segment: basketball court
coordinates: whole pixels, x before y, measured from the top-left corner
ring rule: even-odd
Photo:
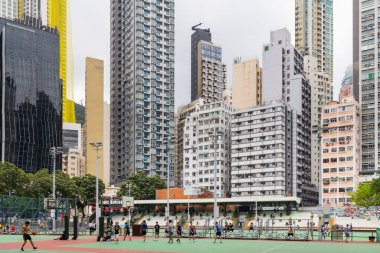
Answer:
[[[80,237],[75,241],[71,240],[65,241],[54,241],[54,236],[34,236],[33,238],[38,248],[37,252],[32,250],[29,243],[25,248],[25,252],[34,252],[59,253],[63,252],[72,253],[114,253],[118,252],[131,253],[161,253],[166,252],[191,253],[195,252],[200,253],[236,253],[243,252],[266,253],[338,253],[342,252],[347,253],[378,253],[380,244],[332,242],[328,241],[320,242],[277,241],[238,240],[224,240],[223,243],[213,243],[213,239],[200,239],[193,243],[187,239],[183,239],[181,244],[176,243],[168,245],[166,237],[155,242],[152,238],[148,238],[145,243],[139,238],[135,238],[131,241],[122,241],[118,244],[111,242],[96,242],[94,237],[84,236]],[[0,235],[0,252],[5,252],[9,253],[20,252],[20,248],[22,241],[22,237],[18,235],[14,236]]]

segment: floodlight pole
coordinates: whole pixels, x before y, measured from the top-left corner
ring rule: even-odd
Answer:
[[[50,150],[49,150],[52,157],[52,168],[53,180],[52,193],[55,204],[56,202],[56,155],[62,152],[62,151],[61,147],[51,147]],[[53,231],[54,233],[56,230],[56,209],[54,209],[53,224],[52,223]]]
[[[100,212],[99,207],[99,154],[99,150],[102,145],[103,145],[102,142],[98,141],[89,143],[92,147],[94,147],[96,151],[96,207],[95,212],[96,218],[96,234],[99,235],[99,225],[101,225],[97,223],[99,223]]]

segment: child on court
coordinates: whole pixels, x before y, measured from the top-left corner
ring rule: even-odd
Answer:
[[[24,243],[22,244],[21,251],[24,251],[24,247],[26,244],[28,240],[29,240],[34,250],[38,249],[36,248],[34,244],[30,235],[32,232],[30,226],[30,222],[28,221],[26,221],[24,226],[22,228],[22,232]]]
[[[219,237],[220,243],[222,243],[221,234],[222,230],[219,224],[217,223],[219,222],[215,222],[214,231],[215,229],[215,238],[214,243],[216,243],[216,241]]]

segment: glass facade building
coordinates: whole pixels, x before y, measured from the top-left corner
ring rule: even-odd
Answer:
[[[150,175],[158,175],[163,178],[167,177],[167,167],[173,169],[174,142],[167,142],[174,135],[174,0],[132,0],[130,1],[111,1],[111,62],[110,67],[111,85],[111,169],[110,174],[111,184],[120,184],[131,174],[142,170]]]
[[[43,168],[51,169],[52,164],[49,152],[50,147],[60,147],[62,143],[62,106],[61,102],[62,92],[61,82],[59,76],[59,36],[56,30],[43,26],[41,20],[33,19],[25,20],[21,23],[0,18],[1,58],[1,79],[3,84],[0,98],[1,102],[1,133],[2,137],[1,154],[1,161],[13,163],[27,172],[34,172]],[[56,168],[61,168],[61,161],[57,159]]]

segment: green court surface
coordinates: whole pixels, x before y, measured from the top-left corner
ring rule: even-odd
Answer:
[[[107,242],[91,243],[75,245],[76,250],[79,248],[88,248],[123,250],[131,250],[131,252],[141,251],[162,252],[177,252],[190,253],[194,252],[201,253],[238,253],[242,252],[269,253],[338,253],[342,252],[347,253],[380,253],[380,244],[355,244],[351,243],[311,242],[281,241],[263,241],[241,240],[224,240],[223,243],[213,243],[213,240],[207,239],[196,240],[195,244],[187,239],[182,240],[181,245],[175,242],[172,244],[168,244],[166,239],[161,239],[158,241],[153,241],[153,239],[148,239],[145,243],[141,240],[123,241],[118,244]]]
[[[75,241],[71,240],[65,241],[52,241],[57,236],[33,236],[34,241],[39,249],[35,252],[50,253],[84,253],[88,252],[93,253],[155,253],[166,253],[170,252],[187,253],[252,253],[380,253],[380,243],[352,243],[324,241],[320,242],[316,241],[287,241],[255,240],[237,240],[235,239],[223,240],[223,243],[213,243],[213,239],[198,239],[194,242],[182,238],[182,243],[176,243],[175,238],[173,244],[168,244],[168,238],[163,238],[156,241],[150,237],[144,242],[139,238],[135,238],[131,241],[121,241],[116,244],[112,242],[96,242],[96,237],[80,237]],[[0,253],[6,252],[9,253],[20,252],[19,248],[22,242],[22,236],[0,236]],[[29,243],[24,252],[33,252]]]

